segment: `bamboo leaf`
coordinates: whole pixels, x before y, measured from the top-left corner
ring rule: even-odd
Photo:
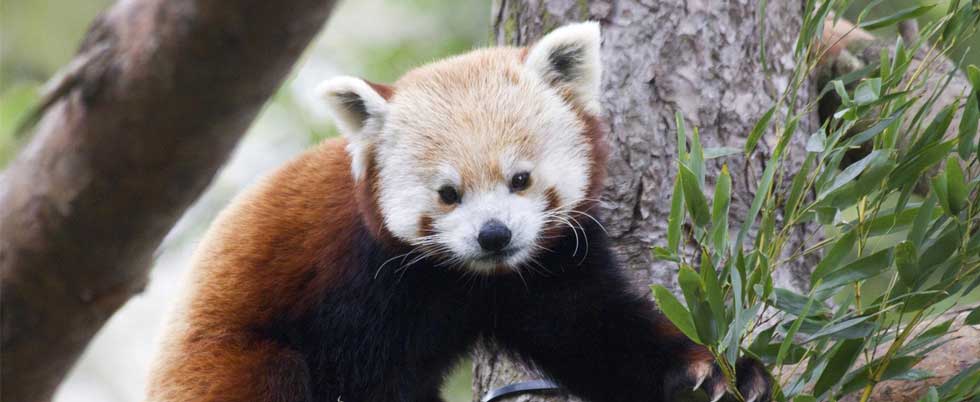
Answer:
[[[748,214],[745,218],[739,231],[735,244],[736,250],[741,248],[745,237],[749,229],[755,221],[758,214],[762,206],[763,201],[766,199],[771,187],[776,168],[778,167],[778,161],[770,159],[755,194]]]
[[[980,69],[975,65],[970,64],[967,68],[967,75],[972,85],[975,90],[980,90]]]
[[[901,241],[896,247],[896,265],[900,280],[908,287],[913,288],[918,282],[919,273],[918,268],[918,253],[915,245],[909,241]]]
[[[683,116],[679,110],[675,115],[676,130],[677,142],[678,160],[686,164],[688,160],[688,156],[686,144],[686,130]]]
[[[957,155],[949,155],[946,164],[946,191],[949,199],[949,203],[951,214],[955,216],[966,207],[968,192],[967,184],[965,179],[963,170],[960,166]]]
[[[901,117],[902,117],[907,109],[913,103],[909,101],[899,107],[886,118],[878,122],[871,127],[849,138],[847,142],[848,146],[853,146],[862,144],[873,138],[881,133]]]
[[[711,237],[713,244],[715,250],[721,253],[726,249],[728,233],[728,215],[730,204],[732,183],[727,164],[722,166],[722,170],[717,180],[712,205],[712,216],[711,220],[712,224]]]
[[[809,343],[821,338],[828,337],[852,328],[874,317],[869,315],[846,320],[834,324],[823,328],[801,342],[804,343]],[[848,339],[856,339],[852,336],[849,336]]]
[[[698,183],[698,179],[695,175],[687,166],[680,164],[679,169],[684,196],[684,200],[688,210],[695,224],[700,227],[706,227],[710,222],[710,214],[706,199]]]
[[[879,99],[881,88],[881,78],[874,78],[862,81],[855,90],[854,97],[854,102],[862,106],[871,104],[872,103]]]
[[[977,307],[966,317],[965,322],[966,325],[980,325],[980,307]]]
[[[837,345],[830,356],[827,366],[818,378],[814,386],[813,391],[814,395],[821,396],[828,391],[832,389],[834,385],[838,384],[846,373],[849,368],[853,365],[863,348],[866,339],[857,338],[859,339],[848,339]]]
[[[715,270],[713,264],[708,263],[701,266],[701,276],[707,300],[714,316],[717,324],[719,324],[719,333],[725,333],[728,329],[728,320],[726,316],[726,307],[724,303],[724,299],[718,277],[718,273]]]
[[[953,143],[949,141],[933,144],[924,148],[917,154],[898,165],[889,177],[888,184],[893,187],[900,187],[913,182],[917,180],[925,171],[945,158],[953,147]]]
[[[793,179],[791,186],[790,194],[786,202],[784,209],[790,218],[791,219],[796,218],[797,208],[801,200],[804,193],[804,187],[810,173],[810,167],[816,157],[813,153],[809,153]]]
[[[694,311],[693,307],[703,299],[703,284],[701,280],[700,275],[689,266],[685,264],[680,267],[678,274],[678,282],[690,310]]]
[[[834,182],[826,188],[822,189],[817,196],[817,200],[823,199],[829,194],[838,189],[851,182],[867,168],[871,164],[883,158],[887,158],[887,153],[877,150],[872,152],[860,160],[850,165],[834,178]]]
[[[684,218],[684,196],[681,182],[680,173],[675,178],[670,213],[668,223],[668,229],[667,233],[668,243],[667,250],[674,254],[678,253],[681,235],[681,228]]]
[[[980,119],[980,110],[978,110],[978,103],[977,99],[978,93],[974,90],[967,99],[966,104],[960,122],[958,130],[958,147],[959,155],[966,161],[973,152],[978,126],[978,119]]]
[[[801,316],[804,308],[809,301],[808,297],[783,288],[775,288],[772,306],[780,310],[796,316]],[[822,302],[817,301],[815,306],[811,307],[813,315],[829,314],[829,310]]]
[[[823,282],[817,289],[820,290],[820,295],[825,297],[832,291],[842,286],[870,278],[882,273],[885,269],[889,267],[892,261],[893,253],[893,249],[886,249],[857,260],[847,265],[829,273],[825,276]]]
[[[935,6],[935,4],[930,4],[907,8],[885,17],[864,22],[859,25],[862,28],[866,30],[874,30],[896,24],[899,22],[917,17],[923,15]]]
[[[660,285],[653,285],[651,288],[654,294],[655,301],[663,314],[684,334],[690,339],[696,343],[701,344],[699,339],[690,313],[677,299],[669,290]]]
[[[852,230],[846,233],[838,239],[815,268],[811,275],[811,287],[815,286],[816,282],[838,267],[843,260],[850,252],[853,248],[856,242],[857,232]]]
[[[750,154],[755,148],[759,140],[764,132],[768,127],[776,107],[776,105],[772,105],[761,117],[752,130],[747,138],[744,148],[746,154]]]
[[[711,148],[705,148],[703,151],[704,155],[704,159],[708,160],[713,159],[725,157],[737,154],[741,151],[737,148],[727,147],[713,147]]]
[[[688,164],[697,179],[698,188],[703,188],[704,184],[705,170],[705,163],[704,152],[702,147],[698,128],[696,127],[692,131],[690,158]]]
[[[928,227],[933,221],[933,214],[937,201],[937,196],[933,193],[922,203],[907,237],[910,242],[917,247],[923,244]]]
[[[809,137],[805,148],[807,152],[815,153],[819,153],[825,151],[825,144],[827,140],[825,130],[822,128],[815,132]]]

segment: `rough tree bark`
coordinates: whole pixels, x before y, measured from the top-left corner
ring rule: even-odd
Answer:
[[[0,258],[3,358],[0,367],[0,401],[47,401],[93,335],[121,305],[144,286],[155,248],[186,208],[203,191],[258,111],[326,20],[334,2],[327,0],[239,0],[218,2],[199,0],[120,0],[94,23],[78,54],[54,85],[44,104],[45,112],[31,141],[0,178]]]
[[[638,289],[648,291],[650,283],[675,284],[675,264],[653,261],[649,248],[666,243],[666,228],[675,171],[676,143],[674,112],[680,111],[690,126],[699,126],[705,147],[742,147],[755,122],[787,86],[794,66],[792,51],[802,20],[802,2],[769,2],[765,16],[758,16],[756,2],[710,2],[691,0],[644,1],[640,0],[600,1],[554,0],[515,1],[499,0],[493,5],[494,33],[498,44],[527,45],[557,25],[591,18],[603,22],[603,109],[612,151],[602,210],[603,219],[623,264],[629,270]],[[769,132],[759,144],[761,152],[750,160],[740,157],[709,161],[707,169],[709,187],[724,162],[729,164],[735,182],[731,210],[732,222],[741,222],[748,209],[770,149],[774,148],[775,132]],[[477,351],[474,372],[474,401],[490,389],[519,380],[541,377],[492,350]],[[785,287],[804,288],[814,261],[796,261],[778,273],[777,283]],[[759,29],[764,25],[770,76],[765,74],[759,60]],[[518,401],[569,401],[567,396],[525,396],[508,399]],[[813,132],[816,115],[802,119],[798,129],[801,133]],[[801,244],[808,233],[796,233],[785,249]],[[802,152],[794,152],[789,159],[789,170],[802,161]],[[797,134],[793,148],[801,150],[806,135]],[[801,103],[809,100],[810,92],[802,91]]]

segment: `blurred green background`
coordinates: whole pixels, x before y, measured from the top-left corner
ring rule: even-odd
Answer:
[[[341,2],[323,33],[316,39],[282,88],[275,94],[208,191],[182,219],[161,246],[148,289],[127,304],[99,334],[56,396],[56,402],[123,401],[140,400],[155,341],[168,309],[177,293],[189,258],[203,231],[221,208],[243,188],[312,144],[336,134],[323,108],[310,91],[321,81],[336,74],[358,75],[378,82],[390,82],[412,67],[489,42],[490,4],[484,0],[414,0],[406,1],[365,0]],[[90,21],[113,2],[105,0],[1,0],[0,5],[0,168],[4,167],[28,138],[16,135],[13,130],[34,102],[43,83],[71,58]],[[470,401],[469,362],[463,363],[446,388],[447,401]],[[880,3],[870,16],[887,15],[925,0],[891,0]],[[856,0],[846,17],[855,18],[868,1]],[[980,65],[980,52],[970,52],[965,62]],[[944,1],[925,17],[924,21],[942,13]],[[975,37],[971,44],[980,45]]]

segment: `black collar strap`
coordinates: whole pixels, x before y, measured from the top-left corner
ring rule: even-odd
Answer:
[[[521,394],[536,393],[548,393],[560,391],[560,387],[553,382],[546,380],[537,380],[533,381],[529,381],[516,383],[493,389],[482,398],[480,402],[490,402],[499,400],[505,397]]]

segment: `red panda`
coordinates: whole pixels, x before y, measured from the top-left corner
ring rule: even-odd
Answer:
[[[679,390],[704,389],[714,400],[726,394],[728,385],[706,349],[689,341],[658,312],[649,299],[630,290],[593,210],[602,187],[607,149],[598,118],[601,68],[599,24],[590,22],[560,27],[529,48],[486,48],[433,63],[409,72],[391,87],[348,77],[330,79],[321,89],[344,138],[327,141],[297,158],[240,198],[217,219],[200,248],[189,284],[189,293],[175,313],[150,378],[149,402],[286,401],[308,402],[437,401],[444,376],[477,342],[492,342],[536,367],[571,393],[591,401],[670,401]],[[737,363],[738,389],[750,402],[769,401],[769,380],[759,362],[747,358]]]

